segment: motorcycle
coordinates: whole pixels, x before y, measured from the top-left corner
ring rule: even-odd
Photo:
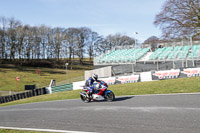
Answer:
[[[96,100],[104,100],[104,99],[108,101],[110,101],[110,102],[115,100],[115,96],[113,92],[112,91],[107,89],[108,87],[108,85],[103,81],[100,81],[96,82],[93,84],[94,90],[92,94],[91,95],[90,97],[87,92],[89,91],[87,87],[83,87],[82,92],[80,92],[80,97],[83,102],[87,103],[91,101],[91,100],[95,101]]]

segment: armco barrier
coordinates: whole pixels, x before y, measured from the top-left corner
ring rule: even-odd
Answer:
[[[73,90],[73,84],[72,83],[69,83],[60,85],[54,86],[52,86],[52,93],[64,91],[68,91]]]
[[[29,91],[19,93],[11,95],[5,96],[0,96],[0,104],[13,101],[22,99],[31,97],[40,95],[47,94],[46,89],[47,88],[39,88],[37,89],[36,89]]]

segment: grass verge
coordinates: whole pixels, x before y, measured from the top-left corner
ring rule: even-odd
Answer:
[[[43,133],[45,132],[33,131],[28,131],[16,130],[2,129],[0,129],[0,133]]]
[[[158,94],[177,93],[185,93],[200,92],[200,77],[194,77],[190,78],[184,78],[172,79],[162,80],[150,82],[141,82],[129,84],[125,84],[115,85],[110,86],[110,89],[114,91],[116,95],[134,95],[153,94]]]

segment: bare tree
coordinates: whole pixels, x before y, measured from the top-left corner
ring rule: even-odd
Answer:
[[[4,17],[0,17],[0,40],[1,52],[0,50],[1,54],[1,58],[3,59],[7,59],[7,55],[6,57],[7,53],[6,52],[7,44],[6,46],[7,41],[6,43],[7,32],[7,28],[5,27],[8,27],[8,19]]]
[[[94,56],[95,48],[94,50],[95,46],[96,45],[100,44],[98,43],[101,38],[98,34],[97,32],[89,32],[89,36],[90,36],[88,41],[87,50],[86,51],[88,52],[85,52],[89,55],[90,61],[91,63],[92,61],[92,57]]]
[[[160,26],[161,30],[162,28],[162,33],[164,38],[176,38],[182,36],[199,36],[200,34],[200,0],[167,0],[164,4],[160,13],[156,15],[156,17],[154,23],[156,26]]]
[[[24,39],[26,35],[24,27],[21,25],[22,26],[18,26],[16,29],[17,41],[16,45],[18,45],[16,47],[18,51],[18,56],[20,60],[21,60],[23,56],[22,53],[23,48],[24,50],[24,46],[23,42],[24,44]]]
[[[47,53],[47,59],[49,59],[53,58],[54,54],[54,33],[53,29],[49,28],[48,27],[47,40],[47,47],[46,45],[47,48],[46,53],[47,51],[46,55]]]
[[[77,45],[78,43],[77,48],[77,55],[79,58],[79,62],[82,63],[83,63],[83,60],[85,49],[84,50],[85,46],[90,42],[88,42],[89,38],[89,34],[92,32],[91,29],[84,27],[80,28],[79,27],[79,32],[78,36],[77,40],[78,38],[78,42]]]
[[[150,37],[144,41],[144,44],[149,44],[149,46],[150,46],[152,51],[156,51],[154,50],[156,49],[159,42],[159,38],[155,36],[152,36]]]
[[[109,50],[115,47],[116,46],[132,45],[133,45],[135,41],[134,39],[129,37],[125,35],[119,34],[120,33],[113,35],[108,35],[106,38],[105,44],[106,42],[107,44],[107,46]]]
[[[64,33],[63,35],[64,29],[62,28],[55,28],[54,38],[55,50],[55,55],[57,60],[59,60],[61,52],[62,42],[63,39],[64,41]]]
[[[25,47],[24,45],[25,50],[24,51],[24,55],[26,55],[25,58],[29,59],[27,60],[31,59],[31,52],[33,48],[33,36],[32,27],[28,26],[30,25],[25,25],[24,27],[26,30],[26,38],[24,39],[24,43]]]
[[[105,41],[106,43],[106,41],[103,36],[98,36],[97,40],[95,41],[93,51],[94,49],[93,54],[94,57],[103,54],[101,53],[105,53],[105,51],[103,51],[108,49],[106,49],[107,47]]]
[[[44,25],[41,25],[38,30],[39,30],[39,34],[41,35],[39,35],[41,39],[42,51],[41,49],[42,53],[42,58],[45,59],[46,52],[45,52],[47,47],[48,37],[47,36],[49,32],[49,30],[50,28]]]
[[[9,23],[8,34],[8,41],[10,52],[10,59],[15,59],[16,50],[17,46],[17,35],[16,28],[17,30],[18,26],[21,26],[21,22],[14,19],[14,18],[10,18],[12,19],[9,19]]]
[[[65,30],[65,44],[64,48],[65,47],[69,50],[68,55],[68,61],[71,69],[72,69],[72,65],[73,63],[72,56],[74,59],[75,51],[76,47],[78,43],[78,38],[79,30],[76,28],[69,28]]]

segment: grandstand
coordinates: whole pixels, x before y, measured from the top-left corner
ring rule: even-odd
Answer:
[[[111,64],[128,63],[132,63],[137,61],[146,54],[149,50],[149,48],[145,48],[143,49],[118,49],[104,55],[97,58],[96,57],[97,64],[95,65],[100,64],[110,64],[111,62]]]
[[[177,46],[173,48],[174,47],[158,48],[149,58],[149,60],[160,60],[158,61],[163,60],[167,61],[174,60],[181,60],[196,59],[194,60],[199,59],[200,49],[200,45],[194,45],[193,44],[192,49],[190,45],[185,45],[187,46]]]
[[[161,48],[157,48],[153,53],[150,48],[136,48],[138,49],[130,48],[131,49],[126,48],[116,49],[116,48],[98,57],[94,58],[94,68],[98,68],[106,66],[112,66],[115,73],[115,74],[126,73],[141,72],[145,71],[158,70],[164,70],[181,68],[194,67],[200,67],[200,45],[187,45],[183,46],[170,46]]]

